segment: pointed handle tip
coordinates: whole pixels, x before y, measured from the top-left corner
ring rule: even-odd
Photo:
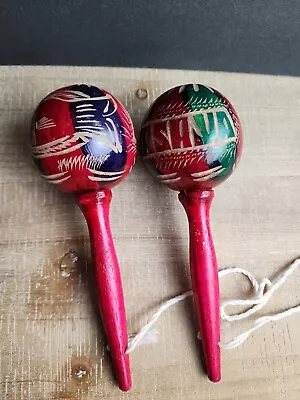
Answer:
[[[120,371],[120,369],[117,377],[120,390],[127,392],[131,389],[132,385],[132,380],[131,376],[130,369],[129,365],[128,365]]]
[[[128,354],[125,354],[127,353],[116,348],[114,352],[111,354],[112,358],[113,366],[115,374],[116,379],[118,383],[119,389],[125,392],[126,392],[130,390],[132,386],[132,380],[131,376],[130,363]]]
[[[214,371],[212,371],[208,373],[208,378],[211,382],[216,383],[220,382],[221,378],[221,372],[218,370]]]
[[[127,392],[131,389],[132,385],[131,379],[127,380],[129,381],[124,381],[121,383],[119,383],[119,387],[121,391],[126,392]]]
[[[208,350],[209,349],[204,349],[205,353],[206,352],[205,356],[206,362],[206,366],[208,378],[211,382],[216,383],[220,381],[221,379],[221,367],[220,350],[219,346],[213,346]]]

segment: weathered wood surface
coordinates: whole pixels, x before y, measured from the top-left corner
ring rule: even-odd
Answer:
[[[191,301],[186,301],[165,313],[154,328],[159,331],[159,343],[138,348],[131,356],[134,385],[132,391],[126,395],[119,391],[112,377],[102,331],[92,303],[87,272],[90,266],[88,233],[84,220],[72,197],[62,194],[41,178],[31,161],[28,140],[32,113],[39,100],[53,89],[76,82],[91,83],[107,89],[120,98],[131,114],[138,130],[141,119],[152,100],[167,88],[190,81],[206,83],[217,88],[229,97],[239,112],[244,127],[245,147],[241,163],[231,179],[217,189],[212,211],[212,226],[220,267],[240,266],[250,270],[258,277],[274,277],[283,267],[300,254],[300,110],[300,78],[277,77],[219,73],[136,69],[44,67],[0,67],[0,202],[1,206],[0,231],[0,307],[1,381],[0,398],[20,400],[97,399],[161,399],[253,400],[261,396],[266,400],[300,400],[300,361],[299,316],[266,326],[238,349],[223,352],[223,381],[216,385],[209,383],[200,365]],[[161,302],[189,288],[188,253],[188,234],[186,217],[175,193],[159,185],[138,161],[131,175],[113,191],[111,222],[122,271],[129,328],[134,333],[147,319]],[[300,270],[284,284],[265,311],[276,312],[299,303]],[[248,294],[248,285],[239,279],[226,279],[221,283],[222,299]],[[61,274],[60,260],[69,249],[74,249],[81,257],[70,274]],[[229,339],[249,326],[250,321],[224,326],[224,336]],[[144,101],[135,96],[137,88],[146,88],[149,94]]]

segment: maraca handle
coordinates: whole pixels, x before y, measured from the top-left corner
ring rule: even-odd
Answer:
[[[87,192],[77,196],[77,202],[81,209],[86,219],[88,225],[90,236],[91,249],[93,260],[98,304],[100,309],[101,314],[104,327],[108,340],[111,357],[120,389],[126,391],[130,389],[132,383],[130,369],[129,358],[126,352],[128,340],[124,302],[121,278],[118,261],[112,237],[109,220],[109,209],[112,196],[110,189],[103,191]]]
[[[220,353],[219,343],[220,339],[220,308],[218,270],[216,256],[212,238],[209,219],[210,211],[210,207],[214,194],[213,189],[208,191],[180,192],[179,199],[183,205],[187,214],[189,222],[190,246],[190,265],[195,308],[196,308],[198,324],[202,343],[208,376],[211,381],[218,382],[221,378]]]

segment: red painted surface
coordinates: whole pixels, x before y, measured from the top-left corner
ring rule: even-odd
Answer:
[[[228,178],[234,170],[239,160],[242,149],[242,131],[239,118],[234,108],[227,98],[215,89],[199,84],[188,84],[173,88],[162,94],[151,106],[142,124],[141,139],[141,149],[144,160],[150,169],[162,183],[173,190],[179,191],[179,199],[183,205],[187,214],[189,222],[190,244],[190,265],[195,305],[199,329],[201,335],[208,376],[211,381],[218,382],[221,378],[220,351],[219,345],[220,337],[220,316],[218,270],[216,257],[209,222],[209,215],[210,205],[214,195],[213,189]]]
[[[81,209],[86,219],[89,228],[91,249],[93,260],[94,274],[96,282],[98,305],[100,310],[105,331],[108,338],[111,358],[115,367],[115,373],[121,390],[128,391],[132,385],[130,371],[129,358],[126,352],[128,339],[121,278],[118,261],[111,233],[109,219],[109,209],[112,195],[110,190],[95,192],[89,192],[77,195],[77,202]]]
[[[194,298],[194,302],[196,310],[199,330],[204,353],[208,377],[213,382],[218,382],[221,378],[220,350],[219,346],[220,336],[220,318],[218,269],[216,256],[211,232],[209,219],[210,215],[210,208],[214,195],[213,190],[208,191],[197,191],[190,193],[180,192],[179,199],[183,205],[187,214],[189,223],[190,245],[190,266]]]
[[[125,391],[130,390],[131,382],[129,359],[126,353],[128,337],[127,333],[126,318],[121,279],[117,257],[113,242],[109,224],[109,207],[111,199],[111,188],[124,179],[133,167],[136,155],[136,143],[132,122],[126,110],[119,101],[108,92],[95,87],[83,85],[74,85],[56,90],[41,101],[34,114],[32,129],[32,148],[33,158],[47,180],[63,191],[74,194],[88,224],[90,235],[98,302],[115,372],[120,388]]]

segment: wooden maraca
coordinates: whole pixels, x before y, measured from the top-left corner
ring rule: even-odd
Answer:
[[[240,122],[237,114],[230,102],[220,93],[214,89],[203,85],[193,84],[188,84],[171,89],[160,96],[151,106],[142,124],[141,141],[141,149],[143,158],[160,181],[170,188],[179,192],[179,200],[183,205],[188,216],[190,239],[190,265],[193,291],[199,329],[202,342],[208,376],[211,381],[216,382],[221,379],[220,350],[219,346],[220,336],[220,316],[218,270],[216,257],[211,232],[209,220],[210,207],[214,194],[213,188],[230,176],[236,165],[242,149],[242,134]]]
[[[118,100],[105,90],[81,84],[62,88],[55,91],[42,100],[35,112],[33,120],[32,143],[33,158],[47,180],[56,185],[63,191],[74,194],[87,222],[89,228],[98,302],[115,372],[121,390],[128,391],[131,386],[131,379],[129,358],[126,352],[128,339],[122,285],[118,262],[109,223],[109,208],[112,195],[110,189],[124,179],[133,167],[136,155],[136,144],[133,125],[128,113]]]

